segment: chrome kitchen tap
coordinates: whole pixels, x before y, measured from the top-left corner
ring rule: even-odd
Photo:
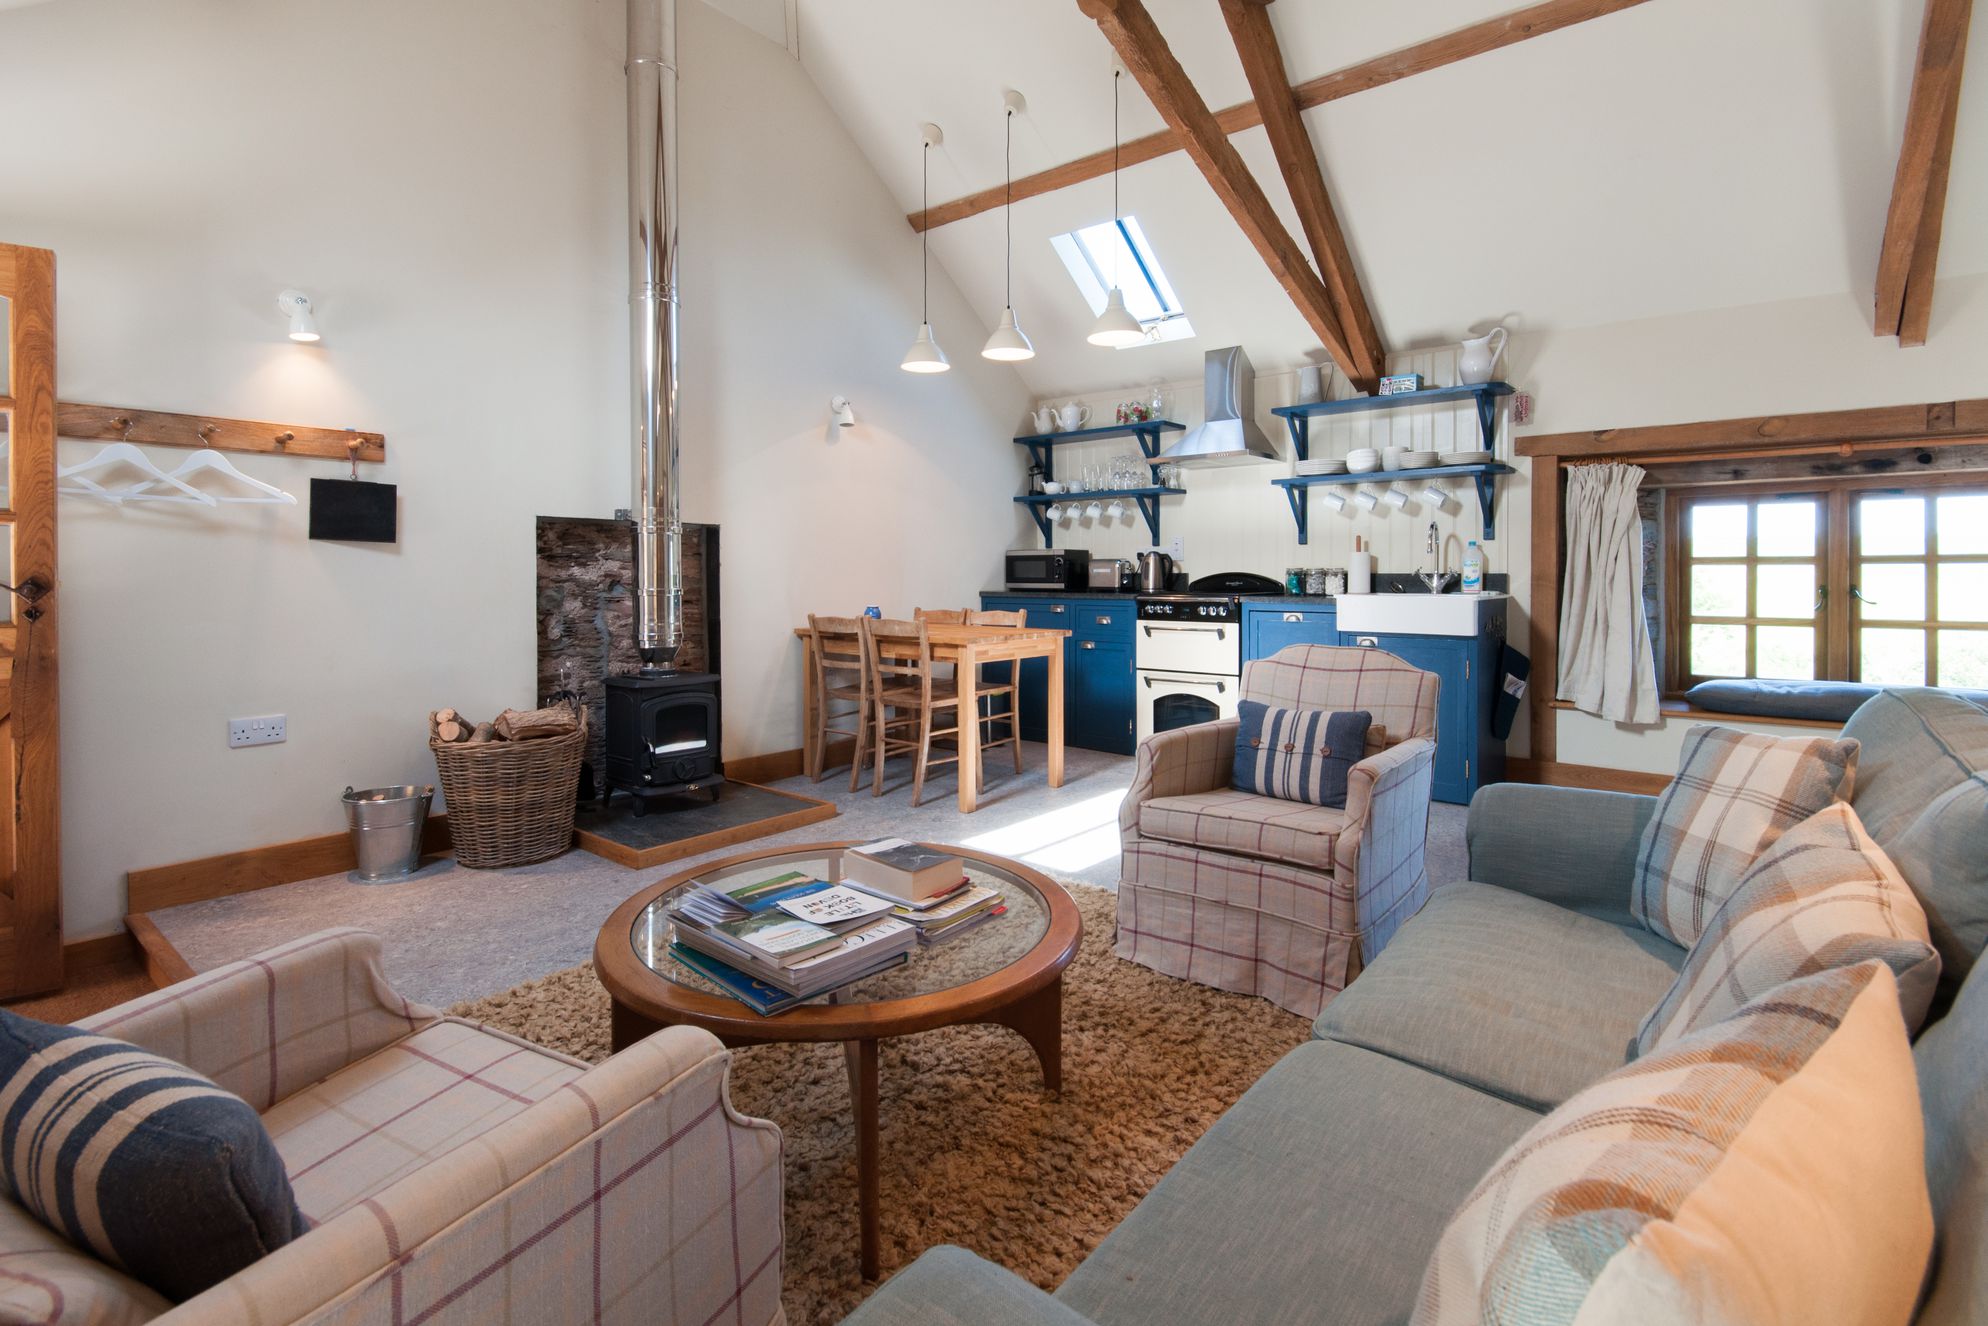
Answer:
[[[1425,551],[1429,556],[1432,566],[1431,570],[1418,572],[1417,576],[1433,594],[1441,594],[1457,577],[1457,573],[1441,569],[1441,539],[1437,522],[1432,520],[1428,527]]]

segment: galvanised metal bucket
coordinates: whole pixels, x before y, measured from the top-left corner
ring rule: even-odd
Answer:
[[[433,787],[408,785],[355,791],[348,786],[342,797],[353,842],[357,868],[349,876],[356,882],[380,882],[403,878],[413,873],[419,863],[424,830],[434,792]]]

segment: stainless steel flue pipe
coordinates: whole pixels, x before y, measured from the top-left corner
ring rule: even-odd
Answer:
[[[678,346],[677,33],[675,0],[627,0],[628,58],[627,68],[631,285],[631,382],[634,414],[633,453],[637,644],[646,669],[670,669],[682,640],[681,516],[679,491]]]

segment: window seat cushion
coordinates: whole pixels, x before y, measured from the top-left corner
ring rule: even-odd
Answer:
[[[1684,698],[1693,708],[1716,713],[1837,722],[1846,721],[1860,706],[1885,688],[1876,685],[1838,681],[1799,681],[1764,679],[1722,679],[1703,682],[1686,692]],[[1988,708],[1988,690],[1949,690],[1951,694]]]

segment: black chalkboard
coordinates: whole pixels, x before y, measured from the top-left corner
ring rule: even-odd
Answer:
[[[337,479],[312,478],[309,520],[309,539],[393,543],[397,541],[397,486],[393,484]]]

